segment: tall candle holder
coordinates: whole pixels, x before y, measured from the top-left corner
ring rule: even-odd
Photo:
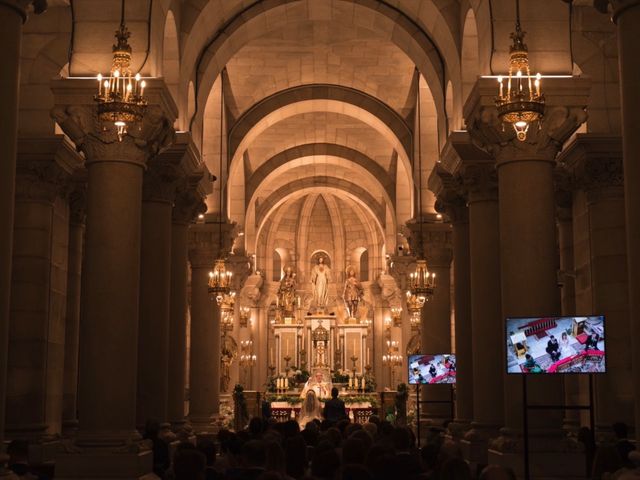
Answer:
[[[282,358],[285,360],[286,370],[290,369],[289,368],[289,362],[291,361],[292,357],[289,355],[287,355]]]
[[[352,362],[352,367],[354,378],[355,380],[356,376],[356,363],[359,357],[355,356],[357,355],[353,355],[349,358]]]

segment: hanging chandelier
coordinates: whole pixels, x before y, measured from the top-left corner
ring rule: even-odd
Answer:
[[[524,41],[525,32],[521,31],[520,20],[519,0],[516,0],[516,18],[515,31],[510,36],[514,42],[510,48],[510,62],[506,90],[503,76],[498,76],[499,88],[499,94],[495,101],[499,117],[502,122],[511,124],[515,130],[518,141],[525,141],[531,123],[542,119],[544,113],[545,103],[544,96],[541,92],[541,74],[537,73],[533,78],[531,75],[528,56],[528,49]]]
[[[413,295],[410,291],[406,291],[406,298],[407,308],[409,315],[409,320],[412,331],[419,330],[420,326],[421,318],[420,312],[426,301],[426,297]]]
[[[209,280],[208,287],[209,293],[214,294],[218,305],[220,306],[224,303],[226,298],[230,296],[231,292],[231,284],[232,272],[227,270],[224,259],[216,259],[213,270],[209,272]]]
[[[436,273],[430,273],[427,268],[426,260],[422,259],[418,259],[416,262],[416,270],[410,274],[409,283],[409,293],[417,299],[423,305],[434,293],[436,286]]]
[[[121,142],[126,133],[129,125],[142,120],[147,104],[144,98],[144,91],[146,84],[138,72],[134,77],[130,69],[132,54],[132,50],[128,42],[130,34],[125,24],[125,2],[122,0],[121,9],[121,23],[115,34],[116,44],[112,46],[113,56],[112,67],[108,77],[103,77],[101,73],[97,74],[98,92],[93,98],[97,102],[98,116],[100,120],[106,123],[111,123],[116,127],[118,138]]]

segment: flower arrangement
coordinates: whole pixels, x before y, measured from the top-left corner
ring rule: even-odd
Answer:
[[[333,383],[337,383],[339,384],[344,383],[348,383],[350,377],[350,373],[346,371],[340,370],[336,370],[332,372],[332,376],[331,378]]]

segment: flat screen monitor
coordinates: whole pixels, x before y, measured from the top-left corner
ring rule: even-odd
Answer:
[[[538,373],[552,374],[583,373],[606,373],[605,329],[605,317],[600,315],[585,316],[507,318],[505,324],[507,374],[528,374]]]
[[[454,354],[419,354],[409,356],[408,366],[409,368],[409,384],[451,384],[456,383],[456,359]]]

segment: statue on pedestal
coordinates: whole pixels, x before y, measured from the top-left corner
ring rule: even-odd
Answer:
[[[347,278],[344,287],[343,296],[349,319],[357,319],[357,310],[359,302],[361,301],[364,295],[364,291],[360,282],[356,277],[355,269],[350,266],[347,270]]]
[[[280,282],[280,285],[277,293],[279,305],[285,313],[285,315],[292,316],[295,306],[295,295],[297,282],[296,275],[291,267],[289,265],[285,270],[284,274]]]
[[[326,309],[328,301],[328,285],[331,280],[331,269],[325,264],[323,256],[319,256],[317,262],[318,262],[313,268],[311,274],[311,282],[313,286],[313,303],[318,311],[324,313]]]

